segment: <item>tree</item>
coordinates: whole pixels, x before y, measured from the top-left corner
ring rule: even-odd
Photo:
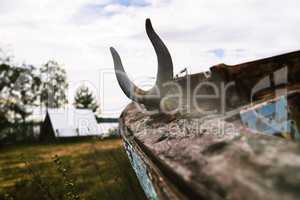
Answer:
[[[11,66],[6,62],[9,62],[9,58],[4,58],[2,54],[1,53],[0,60],[0,132],[4,129],[6,124],[10,122],[9,113],[8,93],[8,88],[10,87],[10,83],[9,76],[11,73]]]
[[[87,86],[83,85],[77,89],[74,99],[74,106],[79,109],[92,109],[94,113],[95,112],[98,110],[98,107],[96,99],[92,92]]]
[[[40,99],[41,103],[45,105],[47,107],[54,108],[58,108],[64,105],[68,102],[67,100],[66,91],[68,87],[68,86],[65,68],[64,70],[61,65],[59,65],[56,61],[50,60],[40,68],[41,82],[41,94]]]
[[[20,119],[25,124],[27,116],[31,114],[30,107],[34,105],[37,99],[40,84],[40,80],[38,75],[34,66],[25,64],[19,65],[13,63],[11,56],[6,56],[3,52],[0,55],[0,119],[1,129],[3,129],[10,123],[18,122]]]
[[[10,106],[14,113],[15,111],[15,116],[20,117],[25,124],[26,119],[31,113],[31,107],[37,105],[38,95],[39,97],[40,91],[41,81],[38,73],[35,67],[31,65],[24,64],[20,66],[14,66],[12,75],[10,80],[11,84],[10,93],[10,98],[14,103]]]

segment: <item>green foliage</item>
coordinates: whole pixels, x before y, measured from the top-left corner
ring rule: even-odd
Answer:
[[[56,166],[56,168],[58,172],[61,176],[63,180],[63,185],[64,190],[65,190],[63,195],[65,200],[78,200],[80,199],[80,195],[77,193],[75,185],[75,182],[71,176],[69,170],[60,158],[56,155],[55,155],[53,160]]]
[[[47,107],[54,108],[58,108],[64,105],[68,102],[67,100],[66,91],[68,87],[67,78],[65,69],[63,69],[61,65],[59,65],[56,61],[50,60],[40,68],[41,82],[42,87],[41,90],[41,103]]]
[[[21,144],[25,143],[30,144],[39,142],[39,137],[38,137],[40,126],[41,128],[41,122],[38,122],[28,121],[24,124],[25,123],[9,123],[4,127],[2,129],[0,136],[0,141],[3,145],[3,146],[11,144]]]
[[[99,113],[97,102],[95,97],[91,90],[86,86],[84,84],[77,89],[74,99],[74,104],[76,108],[81,109],[89,109],[93,110],[94,113],[96,110],[98,115]]]
[[[0,54],[0,124],[6,124],[9,122],[17,122],[21,119],[24,123],[26,118],[31,113],[27,108],[36,104],[41,82],[39,76],[35,67],[31,65],[25,64],[19,65],[14,63],[11,57],[6,57],[2,54]]]
[[[59,107],[67,103],[66,90],[68,86],[65,71],[56,61],[49,61],[44,65],[39,70],[35,67],[26,63],[20,64],[15,63],[13,57],[0,49],[0,145],[4,139],[10,137],[11,141],[17,139],[10,136],[17,136],[13,133],[19,132],[16,134],[24,136],[27,134],[27,127],[26,125],[28,116],[32,114],[32,107],[43,104],[49,107]],[[20,123],[23,127],[19,127]]]

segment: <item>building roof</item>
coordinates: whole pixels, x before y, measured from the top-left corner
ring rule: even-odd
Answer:
[[[99,128],[94,114],[91,110],[85,109],[63,108],[65,109],[48,109],[48,111],[47,112],[55,134],[55,137],[68,137],[89,136],[95,136],[100,135],[102,134]]]

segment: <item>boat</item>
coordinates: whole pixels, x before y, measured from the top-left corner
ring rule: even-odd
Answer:
[[[156,52],[158,61],[158,70],[156,82],[152,89],[146,91],[139,88],[129,79],[123,67],[120,56],[114,48],[110,49],[113,57],[116,76],[120,86],[126,96],[133,101],[123,111],[119,119],[119,131],[132,166],[148,199],[205,199],[266,200],[299,199],[300,167],[299,121],[300,117],[300,51],[292,52],[236,65],[219,64],[211,67],[209,71],[195,74],[187,74],[182,77],[174,76],[172,58],[166,46],[152,27],[151,21],[146,19],[146,32]]]

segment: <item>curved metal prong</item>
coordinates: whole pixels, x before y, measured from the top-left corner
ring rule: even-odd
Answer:
[[[153,46],[157,56],[158,65],[158,69],[156,79],[156,83],[158,87],[159,87],[164,83],[169,81],[173,79],[173,65],[171,56],[167,48],[163,42],[153,29],[152,24],[150,19],[146,19],[146,23],[145,25],[147,34]]]

